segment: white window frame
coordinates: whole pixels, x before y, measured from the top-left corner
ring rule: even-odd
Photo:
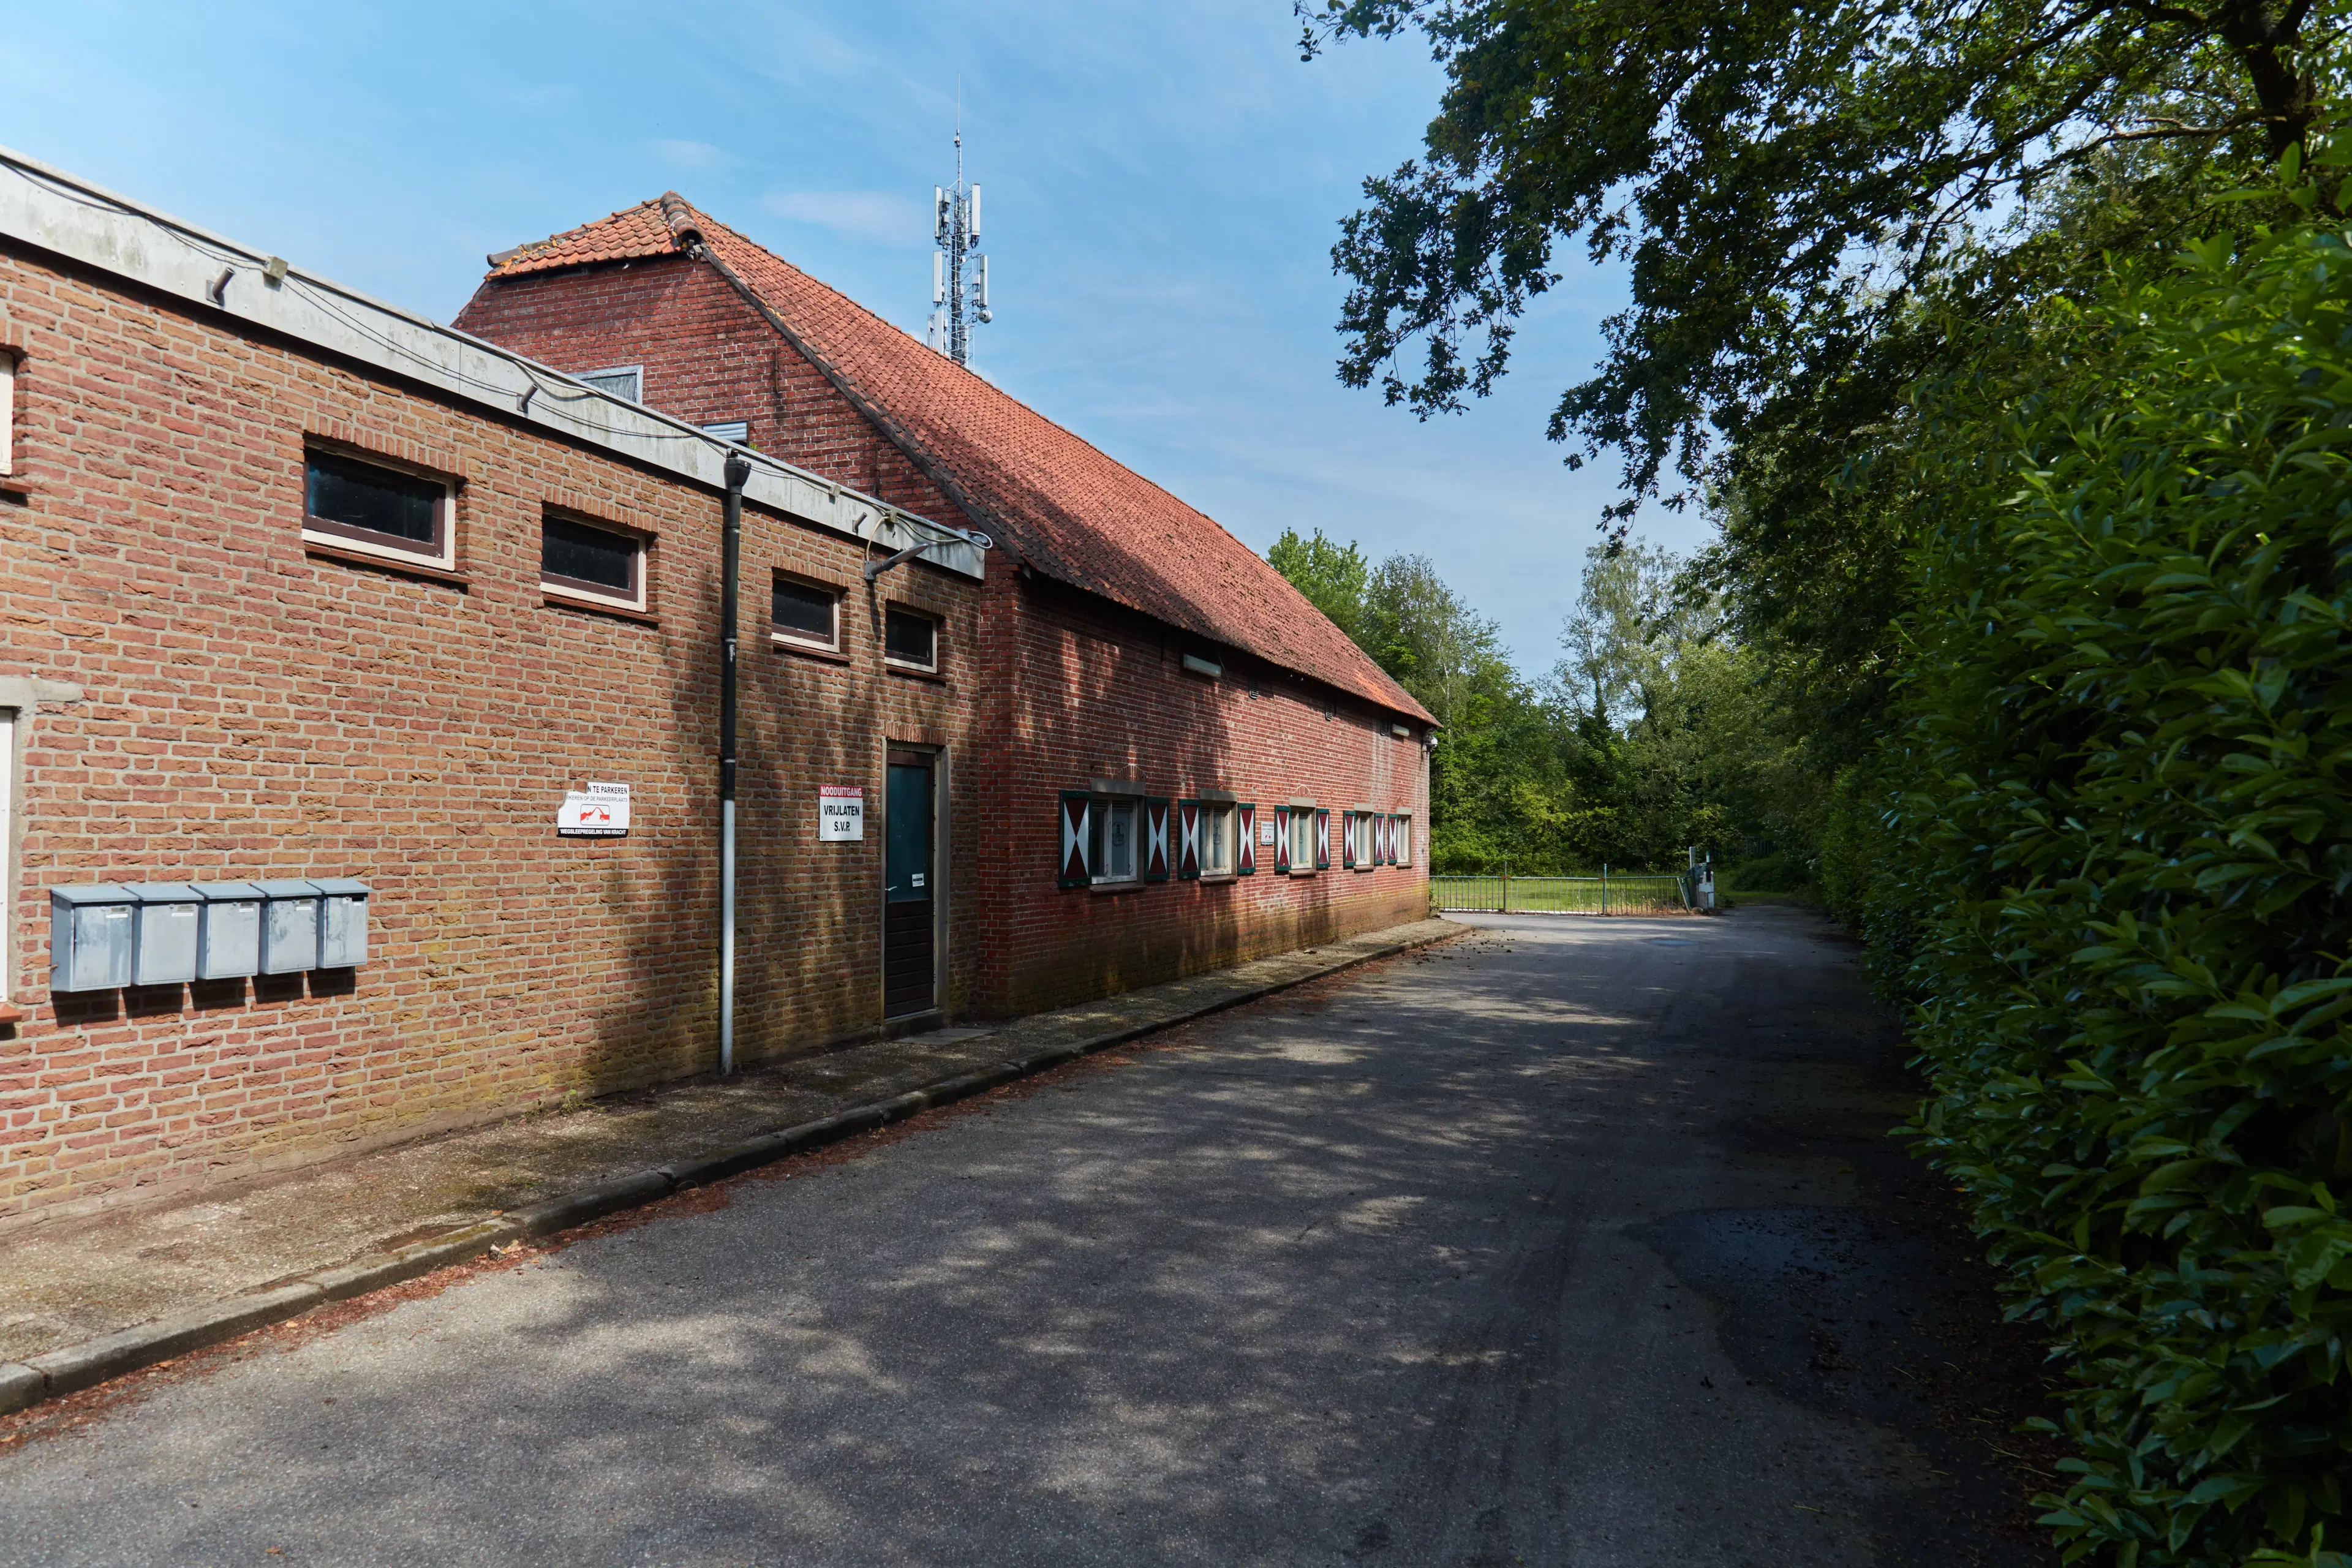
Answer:
[[[11,351],[0,348],[0,477],[10,476],[15,472],[13,462],[15,397],[14,388],[18,357]]]
[[[1410,867],[1413,865],[1412,852],[1413,848],[1412,835],[1414,818],[1412,813],[1398,813],[1397,817],[1396,859],[1394,863],[1400,867]]]
[[[643,405],[643,368],[641,363],[609,367],[578,374],[574,378],[606,394],[634,404]],[[598,384],[602,381],[622,377],[630,377],[630,390],[625,393]]]
[[[772,642],[785,647],[836,654],[841,651],[843,593],[838,586],[789,572],[779,571],[772,574],[770,612],[770,634]],[[832,604],[832,633],[830,640],[819,641],[797,631],[780,629],[774,618],[772,583],[782,582],[827,595]]]
[[[542,591],[546,595],[591,605],[646,612],[650,603],[650,579],[653,563],[650,539],[640,531],[593,518],[549,509],[542,510]],[[550,578],[544,567],[544,538],[547,522],[558,521],[632,542],[635,548],[634,593],[625,594],[589,586],[575,579],[558,581]]]
[[[1097,795],[1093,798],[1091,830],[1095,836],[1096,864],[1090,879],[1095,886],[1132,884],[1141,881],[1143,853],[1141,836],[1143,825],[1143,802],[1140,796],[1124,795]],[[1114,814],[1124,812],[1129,825],[1129,869],[1123,875],[1110,870],[1110,823]]]
[[[1197,805],[1198,868],[1202,879],[1223,879],[1237,875],[1235,836],[1238,814],[1235,803],[1203,799]],[[1223,851],[1223,865],[1213,864],[1212,845]]]
[[[455,573],[459,521],[457,506],[457,482],[449,476],[371,453],[306,441],[299,480],[303,523],[300,536],[305,544]],[[315,455],[358,466],[373,468],[440,486],[440,547],[437,552],[413,547],[409,548],[311,527],[308,509],[310,464]]]
[[[887,602],[884,606],[884,617],[882,643],[884,663],[891,668],[928,674],[937,674],[941,664],[942,619],[936,615],[902,603]],[[931,627],[931,659],[927,663],[921,663],[891,655],[888,651],[888,618],[893,613],[928,622]]]
[[[1318,871],[1315,836],[1315,819],[1318,807],[1312,803],[1302,805],[1295,801],[1287,806],[1290,833],[1289,876],[1313,876]]]

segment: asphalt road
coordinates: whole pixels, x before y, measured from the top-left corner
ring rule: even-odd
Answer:
[[[730,1184],[725,1201],[593,1237],[338,1328],[159,1382],[94,1416],[0,1448],[0,1563],[31,1564],[2030,1564],[2053,1560],[2005,1528],[2020,1510],[1989,1447],[2009,1442],[1998,1394],[2016,1354],[1927,1180],[1880,1135],[1906,1108],[1893,1021],[1865,999],[1848,948],[1810,916],[1762,908],[1713,921],[1488,917],[1476,935],[1191,1026],[1129,1052],[923,1121],[863,1153]]]

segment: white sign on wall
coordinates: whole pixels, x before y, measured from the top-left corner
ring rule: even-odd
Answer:
[[[863,839],[864,791],[862,786],[820,785],[819,841],[859,841]]]
[[[1259,842],[1261,846],[1272,847],[1276,844],[1276,826],[1271,813],[1261,816],[1258,825]]]
[[[630,785],[626,784],[591,783],[582,791],[568,791],[559,810],[557,825],[560,837],[626,837],[631,822]]]

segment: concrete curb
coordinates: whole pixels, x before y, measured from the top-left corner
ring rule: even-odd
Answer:
[[[1460,932],[1440,932],[1360,953],[1317,969],[1207,1001],[1172,1016],[1123,1026],[922,1086],[895,1097],[758,1136],[695,1159],[677,1161],[531,1205],[504,1215],[310,1275],[293,1282],[193,1308],[19,1362],[0,1363],[0,1416],[341,1300],[362,1296],[474,1258],[509,1242],[543,1237],[788,1158],[1003,1086],[1111,1047],[1383,958],[1433,944]]]

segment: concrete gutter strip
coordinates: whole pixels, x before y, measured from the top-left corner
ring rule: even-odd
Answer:
[[[672,1163],[528,1205],[507,1215],[306,1277],[292,1283],[200,1306],[16,1363],[0,1363],[0,1415],[9,1414],[296,1316],[329,1302],[356,1298],[466,1261],[512,1242],[551,1236],[900,1121],[1181,1024],[1368,963],[1448,939],[1456,932],[1436,932],[1351,954],[1328,966],[1213,998],[1173,1016],[1121,1026],[1011,1061],[957,1075],[883,1100],[755,1137],[699,1158]]]

